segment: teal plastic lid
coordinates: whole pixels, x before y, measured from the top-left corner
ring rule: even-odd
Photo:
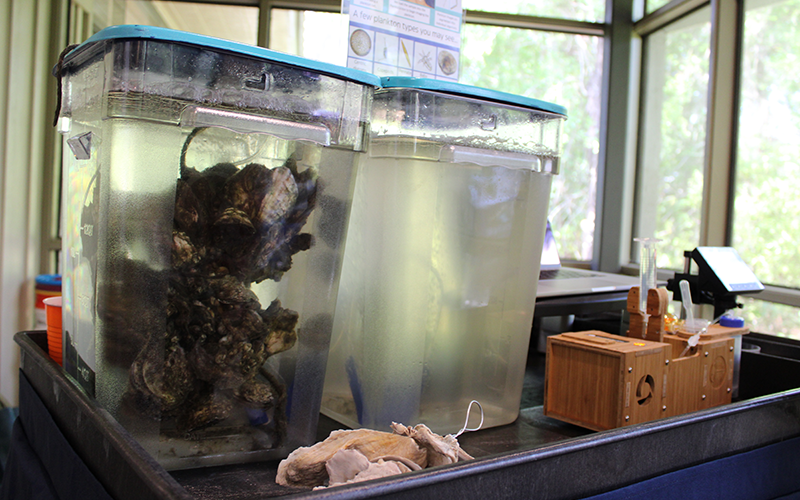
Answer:
[[[65,59],[71,58],[98,42],[113,40],[151,40],[192,45],[258,58],[281,64],[302,68],[358,83],[375,87],[380,87],[380,78],[370,73],[291,55],[260,47],[213,37],[164,28],[140,25],[120,25],[106,28],[92,36],[73,50],[68,53]]]
[[[465,97],[483,99],[503,104],[515,105],[556,114],[567,117],[567,109],[561,106],[536,99],[454,82],[424,78],[397,76],[382,77],[380,83],[382,88],[406,88],[433,91],[456,95]]]

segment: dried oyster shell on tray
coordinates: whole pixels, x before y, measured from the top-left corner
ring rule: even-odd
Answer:
[[[381,458],[371,462],[359,450],[341,449],[326,463],[326,469],[329,477],[328,486],[335,486],[385,477],[421,469],[419,465],[401,457],[391,457]],[[314,489],[322,489],[326,486],[319,486]]]
[[[454,435],[440,436],[432,432],[427,426],[420,424],[412,428],[400,424],[392,423],[393,433],[364,429],[333,431],[327,439],[312,446],[298,448],[279,464],[276,482],[284,486],[307,487],[333,486],[383,477],[473,458],[461,449]]]
[[[427,450],[428,461],[427,466],[430,467],[452,463],[462,460],[468,460],[474,458],[461,449],[455,436],[451,435],[441,436],[432,432],[428,427],[423,424],[419,424],[413,428],[404,426],[403,424],[393,423],[391,426],[396,434],[408,436],[415,440],[420,446]]]
[[[340,450],[358,450],[369,461],[388,455],[405,457],[423,468],[427,462],[427,452],[409,437],[386,432],[364,429],[333,431],[327,439],[312,446],[298,448],[279,464],[276,481],[283,486],[300,486],[311,487],[324,485],[328,478],[326,464]]]

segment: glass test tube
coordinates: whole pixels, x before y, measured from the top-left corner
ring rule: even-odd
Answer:
[[[640,253],[640,301],[639,308],[641,312],[646,314],[647,296],[649,289],[656,288],[657,271],[656,262],[656,250],[655,245],[661,239],[653,238],[635,238],[634,241],[639,242],[641,246]]]

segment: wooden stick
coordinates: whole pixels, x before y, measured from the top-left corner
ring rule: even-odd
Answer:
[[[668,307],[669,297],[668,291],[664,288],[656,288],[654,289],[649,289],[648,292],[646,311],[649,316],[647,326],[647,330],[645,338],[652,341],[663,342],[663,337],[665,332],[664,319]]]
[[[640,286],[635,286],[630,289],[627,300],[627,310],[629,314],[629,329],[627,333],[627,337],[640,338],[645,338],[647,333],[646,328],[645,314],[639,309],[640,293]]]

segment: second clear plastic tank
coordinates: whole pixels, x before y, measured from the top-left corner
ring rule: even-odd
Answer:
[[[563,108],[548,103],[462,85],[393,76],[382,81],[384,87],[375,93],[369,153],[360,158],[335,317],[322,408],[325,414],[349,426],[387,430],[393,421],[411,424],[424,423],[440,434],[456,432],[462,425],[470,400],[479,400],[485,413],[485,428],[513,422],[518,413],[533,314],[552,175],[558,173],[561,125],[566,116]]]

